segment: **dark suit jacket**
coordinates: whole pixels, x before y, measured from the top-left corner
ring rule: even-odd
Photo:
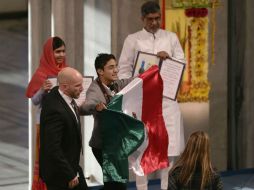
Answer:
[[[42,101],[42,107],[40,121],[40,175],[43,180],[48,184],[55,186],[67,186],[69,181],[73,179],[81,169],[79,165],[81,148],[82,147],[80,126],[77,121],[73,112],[59,93],[58,90],[58,86],[52,89],[50,93],[45,96]]]

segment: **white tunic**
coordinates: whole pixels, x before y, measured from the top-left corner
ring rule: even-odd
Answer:
[[[118,75],[120,79],[124,78],[128,78],[132,76],[133,67],[138,51],[156,54],[161,51],[164,51],[168,53],[170,57],[173,57],[184,62],[185,62],[184,55],[183,51],[176,34],[171,32],[160,29],[154,34],[150,33],[144,29],[133,34],[128,35],[125,40],[119,61],[119,71]],[[182,151],[184,147],[184,135],[182,118],[178,103],[167,98],[163,98],[163,114],[169,138],[168,156],[175,156],[179,155]]]

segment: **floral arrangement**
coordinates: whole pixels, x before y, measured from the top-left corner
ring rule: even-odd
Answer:
[[[215,41],[214,39],[216,30],[215,15],[216,8],[221,5],[220,4],[219,0],[160,0],[161,4],[163,7],[165,17],[164,22],[165,29],[176,33],[185,52],[186,65],[177,99],[180,102],[205,102],[209,101],[209,94],[211,86],[208,80],[208,56],[210,59],[209,63],[214,64],[215,62]],[[208,33],[210,27],[211,43],[208,50],[209,39]],[[210,11],[209,18],[208,15],[208,11]]]
[[[202,7],[202,8],[206,7],[210,7],[211,5],[211,0],[172,0],[172,8],[190,8],[194,7],[197,8]]]
[[[188,63],[186,69],[188,78],[182,83],[178,97],[178,102],[204,102],[208,101],[209,97],[210,85],[208,81],[208,21],[208,10],[205,8],[192,8],[185,10],[185,14],[187,19],[186,25],[187,29],[186,43],[188,43],[187,48],[188,53],[186,55],[189,57],[186,57]]]

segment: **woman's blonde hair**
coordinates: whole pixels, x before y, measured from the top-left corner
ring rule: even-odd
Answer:
[[[206,185],[210,182],[210,178],[213,171],[211,164],[210,157],[210,150],[209,139],[208,134],[202,131],[198,131],[193,133],[192,133],[188,140],[184,151],[179,158],[173,168],[172,171],[177,168],[180,168],[180,172],[178,180],[180,183],[186,186],[190,182],[197,167],[201,169],[201,180],[200,189],[204,189]]]

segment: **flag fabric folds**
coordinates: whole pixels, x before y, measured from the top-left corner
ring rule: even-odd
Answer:
[[[103,176],[104,182],[110,181],[127,182],[128,178],[129,168],[132,168],[135,173],[140,176],[148,174],[156,170],[168,167],[168,159],[167,155],[168,143],[168,137],[162,113],[162,105],[163,83],[160,75],[158,66],[152,66],[151,68],[137,77],[123,89],[112,99],[107,108],[100,115],[100,120],[103,124],[102,136],[103,140],[103,147],[102,151],[103,157]]]

